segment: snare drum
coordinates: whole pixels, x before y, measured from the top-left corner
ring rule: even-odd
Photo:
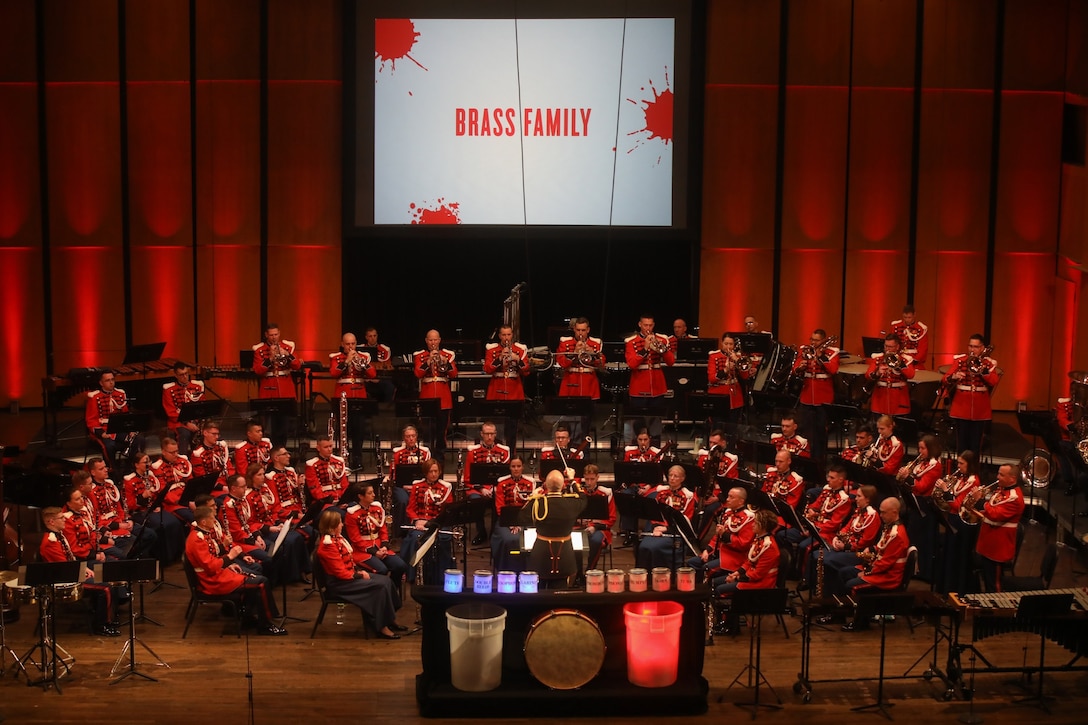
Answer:
[[[577,610],[551,610],[535,618],[530,627],[524,643],[525,660],[532,675],[544,685],[557,690],[575,689],[591,681],[599,672],[603,664],[606,650],[604,638],[597,623],[587,615]]]
[[[37,599],[34,589],[28,586],[20,586],[16,580],[4,582],[3,589],[3,606],[6,608],[12,608],[36,603]]]
[[[55,601],[61,601],[72,602],[77,601],[82,597],[82,584],[78,582],[72,583],[56,584],[54,587]]]

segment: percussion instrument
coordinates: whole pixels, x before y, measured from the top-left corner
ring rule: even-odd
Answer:
[[[33,604],[37,602],[37,597],[34,588],[29,586],[22,586],[18,584],[17,577],[4,582],[2,588],[3,604],[4,608],[13,608],[25,605]],[[16,573],[14,572],[2,572],[6,574]]]
[[[82,593],[82,584],[79,582],[58,584],[54,585],[54,593],[56,601],[69,602],[74,602],[80,600]]]
[[[577,610],[558,609],[543,613],[533,620],[524,642],[524,656],[530,672],[538,681],[552,689],[563,690],[579,688],[595,678],[603,665],[606,649],[604,638],[597,623],[587,615]]]

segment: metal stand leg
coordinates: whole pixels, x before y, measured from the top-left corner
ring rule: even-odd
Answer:
[[[862,712],[870,710],[875,710],[881,714],[889,720],[893,719],[888,709],[895,704],[886,702],[883,697],[884,672],[885,668],[886,636],[886,628],[887,618],[882,616],[881,619],[881,635],[880,664],[879,669],[877,698],[876,702],[867,705],[850,708],[855,712]]]
[[[59,678],[70,672],[70,666],[76,660],[53,640],[52,630],[54,603],[52,588],[39,594],[39,640],[19,661],[19,665],[28,678],[27,682],[28,686],[54,687],[60,694]],[[24,665],[28,662],[41,673],[41,678],[31,681],[28,670]],[[32,658],[35,652],[40,650],[41,660],[36,662]],[[63,666],[63,673],[59,670]]]
[[[164,661],[147,645],[137,637],[135,632],[136,616],[134,610],[130,605],[129,624],[129,636],[111,670],[110,677],[117,677],[108,684],[114,685],[131,676],[137,676],[156,683],[158,680],[138,670],[135,655],[135,646],[137,642],[155,658],[159,666],[169,668],[168,664]],[[124,664],[126,653],[128,657],[128,663]],[[142,593],[143,585],[141,582],[140,587],[142,601]],[[131,582],[127,585],[131,591]],[[128,669],[122,673],[118,676],[119,672]]]
[[[749,615],[750,623],[750,636],[749,661],[729,685],[728,690],[747,674],[747,684],[741,684],[746,688],[754,688],[754,698],[752,702],[734,703],[738,707],[742,708],[751,707],[751,719],[756,719],[760,707],[772,709],[782,709],[781,699],[761,671],[761,626],[763,614]],[[777,700],[778,704],[760,702],[760,683],[764,683]]]
[[[139,588],[139,613],[135,615],[136,622],[145,622],[162,627],[163,624],[145,614],[144,595],[144,583],[140,581]],[[130,613],[133,608],[130,602]],[[165,584],[165,579],[159,581]],[[155,583],[157,588],[159,583]]]

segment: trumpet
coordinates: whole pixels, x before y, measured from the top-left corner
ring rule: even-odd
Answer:
[[[882,361],[887,367],[895,372],[899,372],[906,366],[906,361],[904,357],[897,353],[888,353],[883,356]]]
[[[595,367],[598,363],[601,357],[601,353],[589,346],[587,342],[579,340],[576,344],[574,350],[576,358],[579,364],[584,367]]]
[[[649,333],[643,340],[644,351],[648,354],[663,354],[668,351],[669,347],[668,342],[654,333]]]
[[[278,343],[270,349],[269,358],[273,368],[278,369],[285,369],[289,363],[290,357]]]
[[[432,377],[443,375],[448,372],[450,367],[449,362],[439,350],[431,350],[427,361],[427,365],[431,372]]]
[[[963,522],[970,525],[978,525],[981,521],[983,517],[983,512],[979,505],[981,502],[984,506],[986,500],[999,487],[999,481],[996,480],[986,486],[977,488],[969,493],[965,498],[960,509],[960,517]]]
[[[802,357],[806,362],[815,360],[826,351],[826,348],[833,345],[837,341],[837,337],[832,336],[826,338],[814,346],[810,345],[802,345],[799,350]]]
[[[512,345],[503,345],[501,356],[501,361],[503,372],[510,372],[518,369],[521,365],[521,357],[513,350]]]
[[[359,373],[363,372],[370,367],[370,361],[362,354],[357,351],[353,351],[349,356],[348,366],[354,372]]]

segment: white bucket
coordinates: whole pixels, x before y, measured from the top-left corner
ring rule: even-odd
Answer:
[[[484,603],[455,605],[446,611],[450,643],[451,683],[458,691],[481,692],[493,690],[501,684],[502,666],[503,635],[507,613],[501,606]]]

